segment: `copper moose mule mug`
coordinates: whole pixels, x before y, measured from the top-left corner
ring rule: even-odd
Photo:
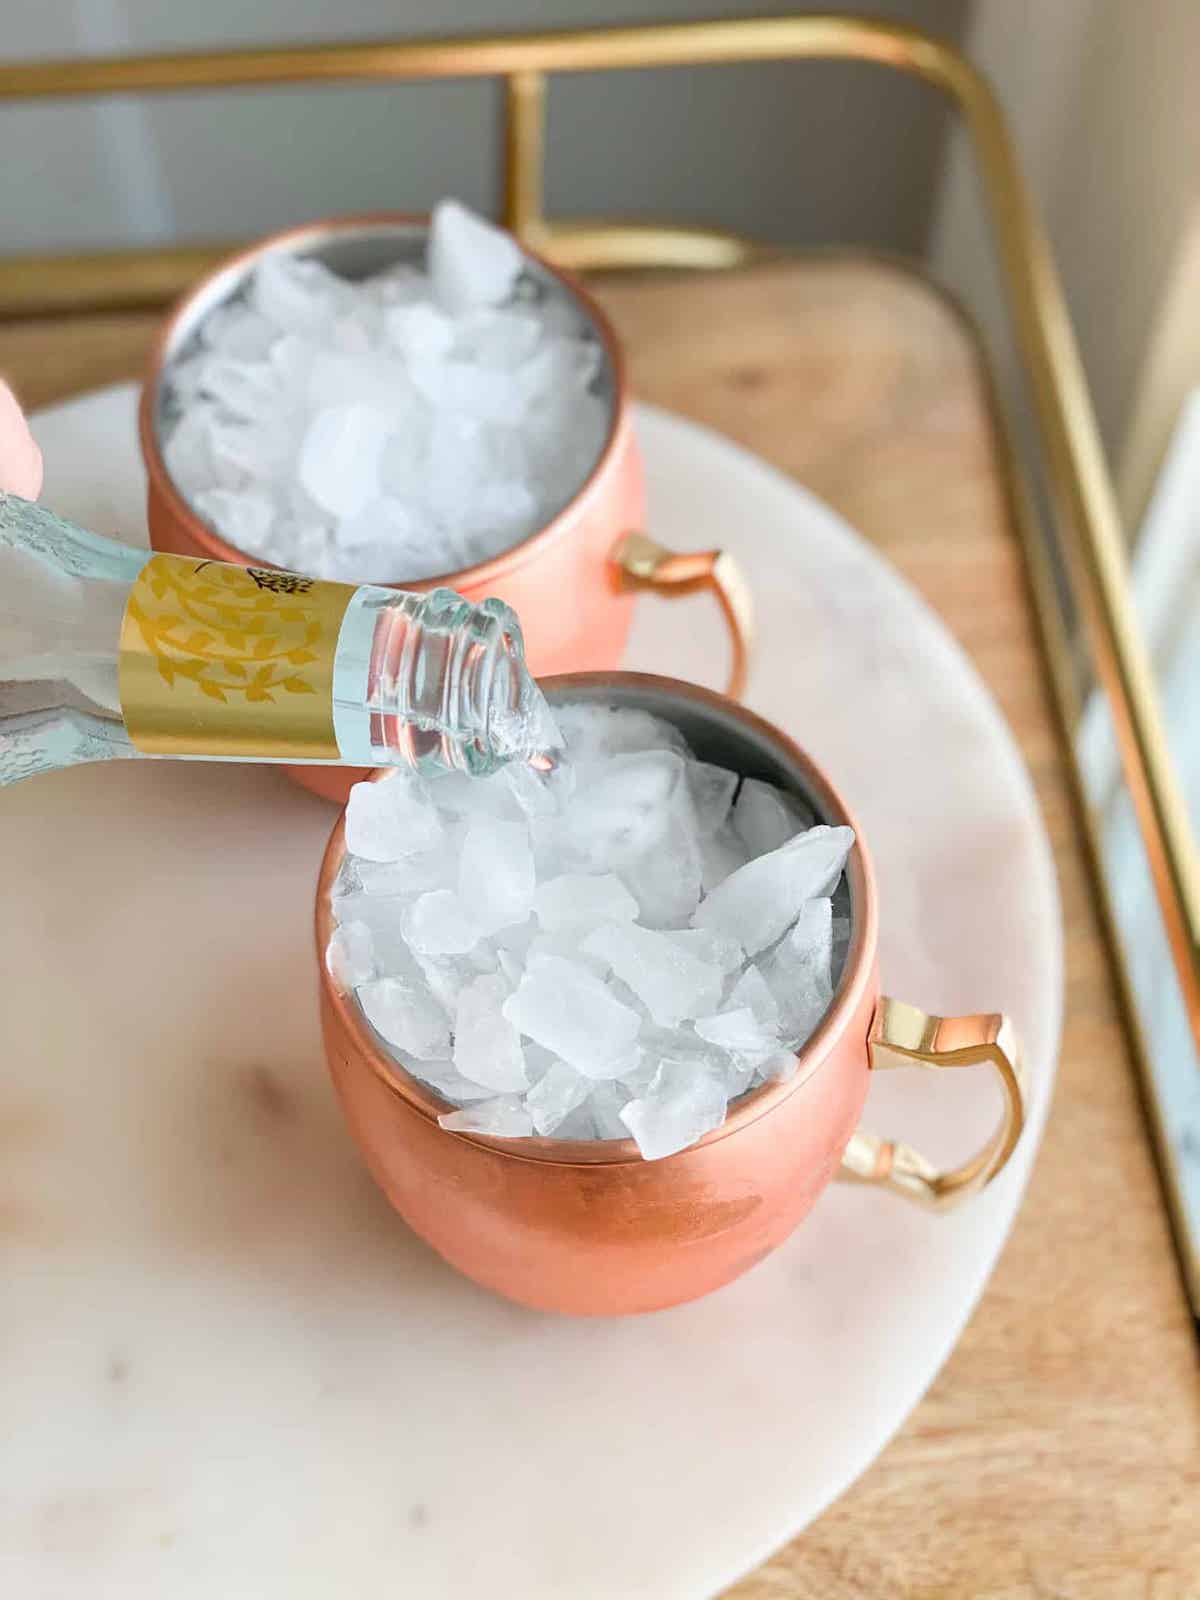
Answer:
[[[316,921],[323,1032],[328,1063],[353,1135],[389,1201],[419,1235],[466,1276],[517,1302],[563,1313],[613,1315],[664,1308],[704,1295],[739,1276],[786,1240],[837,1172],[937,1209],[976,1193],[1006,1166],[1024,1122],[1024,1074],[1012,1024],[999,1014],[938,1018],[880,994],[877,966],[878,895],[867,845],[840,796],[816,765],[783,732],[724,696],[672,679],[629,673],[591,673],[556,677],[542,684],[551,702],[586,702],[643,709],[676,725],[699,758],[778,785],[800,796],[824,823],[855,825],[858,840],[848,859],[851,941],[831,1005],[800,1054],[793,1077],[755,1089],[731,1105],[725,1122],[694,1145],[662,1160],[644,1161],[633,1141],[568,1141],[545,1137],[502,1138],[443,1130],[436,1121],[446,1102],[400,1067],[373,1032],[353,994],[339,988],[322,959],[333,927],[330,894],[345,853],[343,821],[336,824],[327,848],[317,890]],[[911,1147],[858,1129],[871,1072],[895,1067],[953,1068],[990,1064],[1004,1093],[1000,1125],[978,1153],[958,1168],[941,1172]]]
[[[603,352],[598,382],[610,424],[599,458],[570,501],[537,532],[490,560],[434,578],[406,583],[399,574],[395,586],[421,591],[445,585],[474,601],[494,595],[508,603],[521,620],[530,670],[536,675],[618,667],[639,586],[679,595],[709,588],[719,602],[731,635],[730,694],[740,695],[752,629],[750,591],[728,551],[671,552],[644,534],[645,496],[643,469],[632,425],[632,407],[620,345],[607,316],[576,281],[525,249],[525,271],[544,292],[570,298]],[[257,559],[225,541],[190,504],[167,470],[162,447],[170,365],[194,349],[202,323],[218,308],[242,293],[256,265],[268,254],[284,252],[320,261],[346,280],[364,279],[399,263],[424,261],[428,219],[394,213],[321,220],[271,236],[218,267],[184,297],[163,327],[152,351],[139,411],[140,444],[147,471],[149,540],[156,550],[252,566]],[[290,775],[312,791],[342,802],[364,771],[296,766]]]

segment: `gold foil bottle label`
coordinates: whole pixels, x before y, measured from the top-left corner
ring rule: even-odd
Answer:
[[[120,639],[119,684],[122,714],[132,743],[145,754],[338,760],[333,714],[333,671],[339,631],[355,586],[316,580],[279,571],[240,567],[175,555],[155,555],[145,564],[128,597]]]

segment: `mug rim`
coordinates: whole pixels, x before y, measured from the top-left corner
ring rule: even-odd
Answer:
[[[846,866],[851,896],[851,937],[838,986],[820,1022],[797,1054],[799,1067],[788,1080],[761,1085],[742,1097],[719,1126],[666,1160],[679,1160],[729,1137],[765,1116],[811,1082],[828,1060],[862,1001],[865,988],[873,982],[878,938],[877,892],[871,859],[860,825],[844,799],[816,762],[776,725],[717,691],[663,675],[616,670],[561,674],[538,680],[547,695],[567,699],[573,689],[644,688],[720,710],[756,732],[802,773],[828,818],[853,827],[856,841]],[[562,1140],[546,1134],[507,1138],[439,1127],[437,1115],[456,1108],[413,1075],[378,1042],[362,1010],[334,980],[324,958],[333,926],[330,892],[345,854],[343,807],[326,843],[316,889],[314,922],[321,997],[332,1006],[358,1053],[383,1086],[443,1133],[481,1147],[497,1156],[560,1166],[614,1165],[644,1161],[634,1140]],[[377,768],[366,781],[385,781],[396,768]]]
[[[298,254],[297,246],[332,234],[419,227],[429,231],[430,213],[383,210],[327,216],[275,231],[224,258],[188,289],[168,314],[152,342],[138,406],[138,431],[141,453],[151,492],[158,495],[175,523],[185,526],[190,537],[213,559],[271,569],[276,566],[226,541],[200,517],[171,477],[159,439],[157,417],[164,378],[170,364],[168,352],[200,301],[222,277],[229,276],[233,293],[260,259],[272,253]],[[417,593],[440,587],[492,587],[568,533],[601,489],[632,430],[624,349],[608,316],[574,274],[556,266],[518,239],[521,254],[558,282],[570,298],[580,306],[601,341],[612,378],[612,406],[606,438],[592,466],[571,497],[543,526],[484,562],[421,579],[399,578],[377,587],[405,588]]]

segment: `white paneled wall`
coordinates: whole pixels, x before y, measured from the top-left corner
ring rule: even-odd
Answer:
[[[486,83],[288,89],[0,110],[0,251],[78,246],[97,248],[158,239],[237,237],[324,212],[386,206],[425,207],[445,192],[485,207],[495,202],[497,97]],[[867,68],[767,66],[575,79],[551,90],[549,195],[558,212],[648,212],[707,221],[785,240],[839,239],[899,249],[922,247],[932,206],[943,125],[934,99],[919,87]],[[804,10],[777,0],[624,0],[466,0],[436,7],[409,0],[213,0],[0,0],[0,55],[9,59],[293,41],[450,33]],[[967,0],[880,0],[862,7],[954,34],[961,30]]]

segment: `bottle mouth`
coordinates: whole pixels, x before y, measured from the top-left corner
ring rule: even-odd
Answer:
[[[473,741],[482,771],[510,761],[523,760],[544,767],[553,765],[552,752],[562,747],[562,738],[543,693],[526,668],[522,630],[516,614],[505,603],[490,598],[478,608],[488,643],[478,658],[481,680],[471,698],[476,708],[484,713],[480,739]]]
[[[507,763],[532,759],[562,744],[546,700],[527,671],[522,633],[517,615],[498,598],[475,603],[446,588],[398,598],[394,591],[381,591],[368,684],[372,747],[382,754],[402,755],[404,763],[419,771],[452,769],[483,777]]]

